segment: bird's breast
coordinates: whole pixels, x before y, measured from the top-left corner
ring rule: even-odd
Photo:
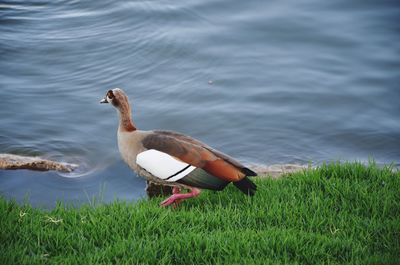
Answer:
[[[136,132],[118,132],[118,147],[122,158],[133,170],[138,171],[138,167],[136,163],[136,158],[138,153],[143,152],[144,148],[141,142],[142,136],[142,135]]]

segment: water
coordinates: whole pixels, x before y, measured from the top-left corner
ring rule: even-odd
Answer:
[[[82,164],[77,174],[63,175],[54,172],[0,171],[0,195],[22,201],[27,197],[33,205],[52,207],[59,200],[71,203],[89,202],[93,196],[100,196],[105,202],[117,199],[134,200],[144,195],[144,181],[138,177],[121,161],[116,144],[117,115],[112,108],[98,103],[108,89],[120,86],[127,92],[132,103],[136,126],[141,129],[169,129],[189,134],[249,164],[302,163],[338,160],[365,161],[372,157],[379,163],[400,163],[400,6],[398,1],[321,1],[313,0],[291,1],[110,1],[4,1],[0,2],[0,152],[40,156]]]

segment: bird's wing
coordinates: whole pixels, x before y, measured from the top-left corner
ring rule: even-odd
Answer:
[[[194,167],[203,169],[206,172],[222,180],[232,182],[238,181],[247,176],[254,176],[256,173],[245,167],[237,161],[230,157],[205,145],[199,141],[187,136],[173,132],[163,131],[155,131],[143,139],[142,143],[145,148],[149,150],[153,149],[166,154],[184,163],[189,166],[186,170],[189,170],[190,166]]]
[[[138,154],[136,158],[136,163],[141,167],[154,176],[166,182],[174,183],[175,182],[193,187],[217,190],[222,190],[229,182],[218,178],[208,173],[202,169],[186,163],[175,158],[166,153],[153,149],[149,149]]]
[[[169,182],[173,182],[178,180],[182,178],[197,168],[187,163],[178,160],[167,154],[154,149],[150,149],[142,152],[137,155],[136,160],[137,164],[153,175],[161,179]]]

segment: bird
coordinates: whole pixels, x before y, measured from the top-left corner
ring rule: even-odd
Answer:
[[[233,158],[213,148],[202,142],[184,134],[172,131],[162,130],[139,130],[133,122],[131,108],[128,97],[122,89],[115,88],[107,91],[105,96],[99,103],[109,103],[117,109],[119,120],[117,135],[118,148],[124,162],[140,176],[151,182],[172,187],[172,195],[159,204],[164,207],[171,205],[175,207],[184,200],[199,196],[202,189],[221,191],[231,182],[243,193],[250,196],[254,196],[258,186],[248,178],[258,174]]]

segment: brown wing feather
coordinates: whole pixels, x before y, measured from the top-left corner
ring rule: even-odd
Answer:
[[[183,134],[167,131],[155,131],[153,133],[143,139],[143,146],[148,149],[155,149],[159,151],[164,152],[194,166],[203,169],[209,173],[224,180],[231,181],[238,181],[245,177],[248,169],[232,158],[220,152],[215,150],[201,142]]]
[[[201,146],[206,149],[213,153],[213,154],[229,163],[239,169],[247,176],[257,176],[257,173],[246,167],[238,161],[235,159],[219,151],[214,149],[198,140],[186,135],[171,131],[154,131],[157,133],[166,135],[170,135],[188,142]]]

